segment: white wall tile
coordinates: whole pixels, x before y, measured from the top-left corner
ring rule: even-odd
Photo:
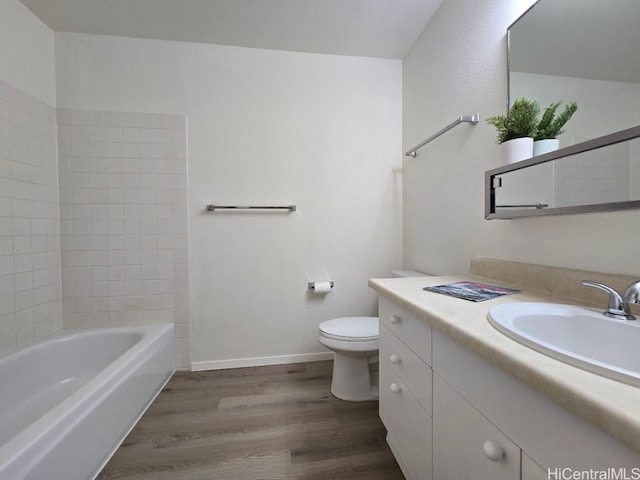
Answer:
[[[153,143],[143,142],[141,141],[139,150],[139,154],[141,159],[153,159],[154,157],[154,153],[155,151]]]
[[[165,322],[188,322],[188,269],[179,263],[187,259],[186,122],[185,116],[123,112],[85,112],[66,110],[58,114],[59,129],[58,148],[65,153],[59,173],[61,207],[62,283],[65,328],[110,326]],[[0,240],[0,253],[11,250],[10,242]],[[184,365],[189,352],[181,351],[180,355]],[[24,200],[34,200],[22,189]],[[17,204],[16,208],[26,210],[27,205]],[[5,269],[13,271],[14,265],[6,264]],[[23,303],[28,303],[28,297],[24,295]],[[0,275],[3,267],[0,255]],[[189,346],[183,341],[183,350]],[[27,280],[21,279],[21,287]]]
[[[121,118],[122,114],[119,112],[106,112],[104,113],[105,117],[105,125],[110,126],[121,126],[122,122]]]
[[[124,127],[136,127],[138,126],[137,117],[138,119],[138,114],[133,112],[125,112],[121,114],[121,125]]]
[[[0,88],[8,102],[6,111],[0,101],[0,158],[0,178],[0,314],[3,315],[0,354],[6,354],[35,340],[54,333],[61,328],[60,321],[62,310],[60,232],[58,181],[56,146],[59,138],[63,153],[70,153],[71,126],[56,133],[56,115],[54,109],[0,80]],[[60,170],[71,170],[72,162],[70,157],[61,157]],[[74,136],[81,139],[82,131],[73,131]],[[39,315],[34,321],[34,308]],[[63,195],[70,197],[66,188]],[[15,319],[13,325],[6,319]]]

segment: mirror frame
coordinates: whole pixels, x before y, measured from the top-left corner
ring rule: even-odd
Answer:
[[[506,111],[509,112],[511,104],[511,30],[517,22],[521,20],[526,14],[538,4],[542,0],[536,0],[533,4],[507,27],[506,36],[506,44],[507,50],[506,61],[507,71],[506,69],[507,79],[507,97],[506,99],[507,103],[506,107]]]
[[[563,207],[555,207],[540,209],[512,209],[496,212],[494,178],[498,175],[541,164],[584,152],[635,139],[640,137],[640,125],[616,132],[584,142],[566,147],[549,153],[496,168],[485,172],[485,219],[508,219],[524,217],[530,217],[598,212],[607,212],[640,208],[640,200],[636,200]]]

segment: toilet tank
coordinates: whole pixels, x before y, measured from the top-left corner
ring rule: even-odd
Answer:
[[[394,277],[420,277],[429,276],[431,275],[425,273],[411,270],[393,270],[392,273]]]

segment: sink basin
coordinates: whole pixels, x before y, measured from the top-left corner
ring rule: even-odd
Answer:
[[[619,320],[606,317],[600,311],[583,307],[559,304],[522,302],[502,304],[494,307],[490,310],[488,317],[491,324],[502,333],[520,343],[556,359],[603,376],[637,386],[640,386],[640,322]]]

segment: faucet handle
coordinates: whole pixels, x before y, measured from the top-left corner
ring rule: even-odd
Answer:
[[[603,314],[609,317],[628,320],[635,320],[635,317],[630,312],[629,307],[621,295],[614,289],[604,284],[589,280],[582,280],[580,284],[587,286],[597,288],[606,292],[609,294],[609,301],[607,311]],[[640,283],[638,286],[638,291],[640,294]]]
[[[629,303],[640,304],[640,280],[631,284],[626,290],[623,296],[623,301]]]

